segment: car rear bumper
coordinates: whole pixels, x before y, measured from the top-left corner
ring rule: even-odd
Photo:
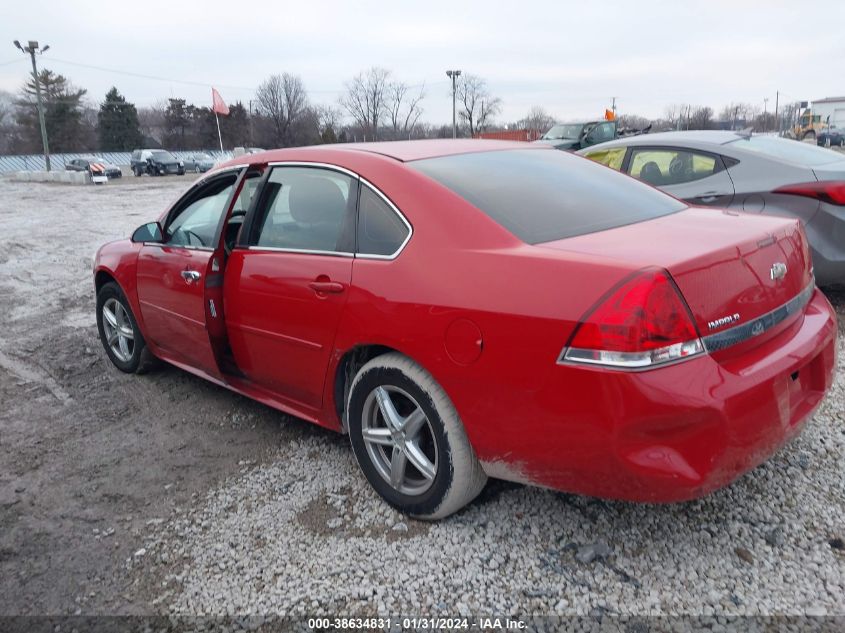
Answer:
[[[799,433],[832,384],[835,365],[837,321],[835,313],[824,295],[816,289],[803,316],[772,338],[728,359],[707,355],[650,371],[632,372],[562,365],[522,410],[514,433],[498,447],[484,442],[478,452],[488,475],[594,496],[648,502],[671,502],[697,498],[734,481],[737,477],[760,464]]]

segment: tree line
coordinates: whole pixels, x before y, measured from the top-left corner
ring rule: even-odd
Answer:
[[[259,84],[252,99],[229,104],[230,115],[218,117],[224,147],[281,147],[340,142],[452,137],[452,124],[435,125],[421,121],[424,111],[422,103],[427,94],[425,85],[411,85],[399,79],[388,69],[373,66],[345,82],[343,93],[334,104],[317,104],[312,102],[301,77],[288,73],[271,75]],[[91,103],[87,90],[75,86],[68,78],[49,69],[42,69],[38,76],[44,105],[47,133],[52,152],[127,151],[142,147],[158,147],[186,150],[218,147],[217,122],[211,107],[197,105],[177,97],[164,99],[151,106],[139,107],[128,100],[113,86],[96,105]],[[37,109],[35,80],[31,77],[16,95],[0,94],[0,153],[24,154],[41,152],[41,140]],[[494,117],[501,111],[501,100],[491,94],[484,78],[468,73],[461,76],[457,86],[456,103],[461,136],[471,136],[492,126]]]
[[[423,104],[428,91],[424,84],[408,85],[387,68],[371,67],[349,79],[336,103],[313,104],[301,76],[289,73],[273,74],[259,84],[252,99],[230,103],[230,115],[218,117],[225,149],[241,146],[270,148],[340,142],[452,137],[452,123],[434,124],[423,122]],[[45,108],[45,120],[51,152],[127,151],[142,147],[159,147],[184,150],[217,148],[217,123],[210,106],[199,106],[179,97],[164,99],[151,106],[136,107],[113,86],[96,105],[91,104],[87,91],[74,85],[67,77],[44,68],[38,76]],[[747,103],[729,103],[716,116],[712,107],[689,104],[668,105],[662,117],[651,119],[630,113],[619,115],[620,126],[638,129],[651,125],[653,130],[732,129],[751,127],[758,131],[786,130],[791,125],[799,104],[781,104],[777,121],[773,112]],[[503,102],[491,92],[484,77],[464,72],[456,82],[456,108],[460,136],[473,136],[481,132],[520,129],[546,132],[557,120],[542,106],[532,106],[524,117],[512,122],[497,121]],[[0,94],[0,153],[24,154],[41,152],[35,80],[31,77],[16,95]],[[451,86],[443,98],[451,99]]]

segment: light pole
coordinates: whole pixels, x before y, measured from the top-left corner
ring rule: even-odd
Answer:
[[[453,139],[457,138],[456,117],[456,83],[457,77],[461,75],[461,70],[447,70],[446,72],[447,76],[451,78],[452,83],[453,119]]]
[[[49,48],[49,44],[39,49],[39,45],[37,41],[29,41],[27,46],[23,47],[18,40],[14,40],[14,45],[22,52],[30,55],[31,59],[33,80],[35,84],[37,100],[37,105],[43,148],[43,152],[45,157],[46,171],[51,171],[50,155],[46,127],[41,91],[35,56],[35,52],[45,53]]]
[[[764,132],[768,132],[767,115],[767,104],[770,98],[766,97],[763,99],[764,103],[764,113],[763,120],[764,128]]]

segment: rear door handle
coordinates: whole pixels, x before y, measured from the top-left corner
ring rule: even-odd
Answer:
[[[329,281],[311,281],[308,285],[313,291],[319,294],[335,294],[342,293],[345,288],[342,283]]]

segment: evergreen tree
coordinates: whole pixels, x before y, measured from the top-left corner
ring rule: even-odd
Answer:
[[[48,69],[42,69],[38,75],[45,112],[45,123],[51,151],[56,152],[74,152],[89,149],[85,140],[85,128],[82,116],[82,98],[88,91],[73,87],[65,77]],[[41,140],[37,104],[35,80],[31,77],[21,90],[20,99],[16,102],[17,110],[16,119],[21,129],[25,151],[41,151]]]
[[[142,136],[140,130],[137,110],[135,105],[127,101],[113,86],[107,93],[98,113],[98,128],[100,149],[106,151],[127,151],[135,149],[142,145]]]

